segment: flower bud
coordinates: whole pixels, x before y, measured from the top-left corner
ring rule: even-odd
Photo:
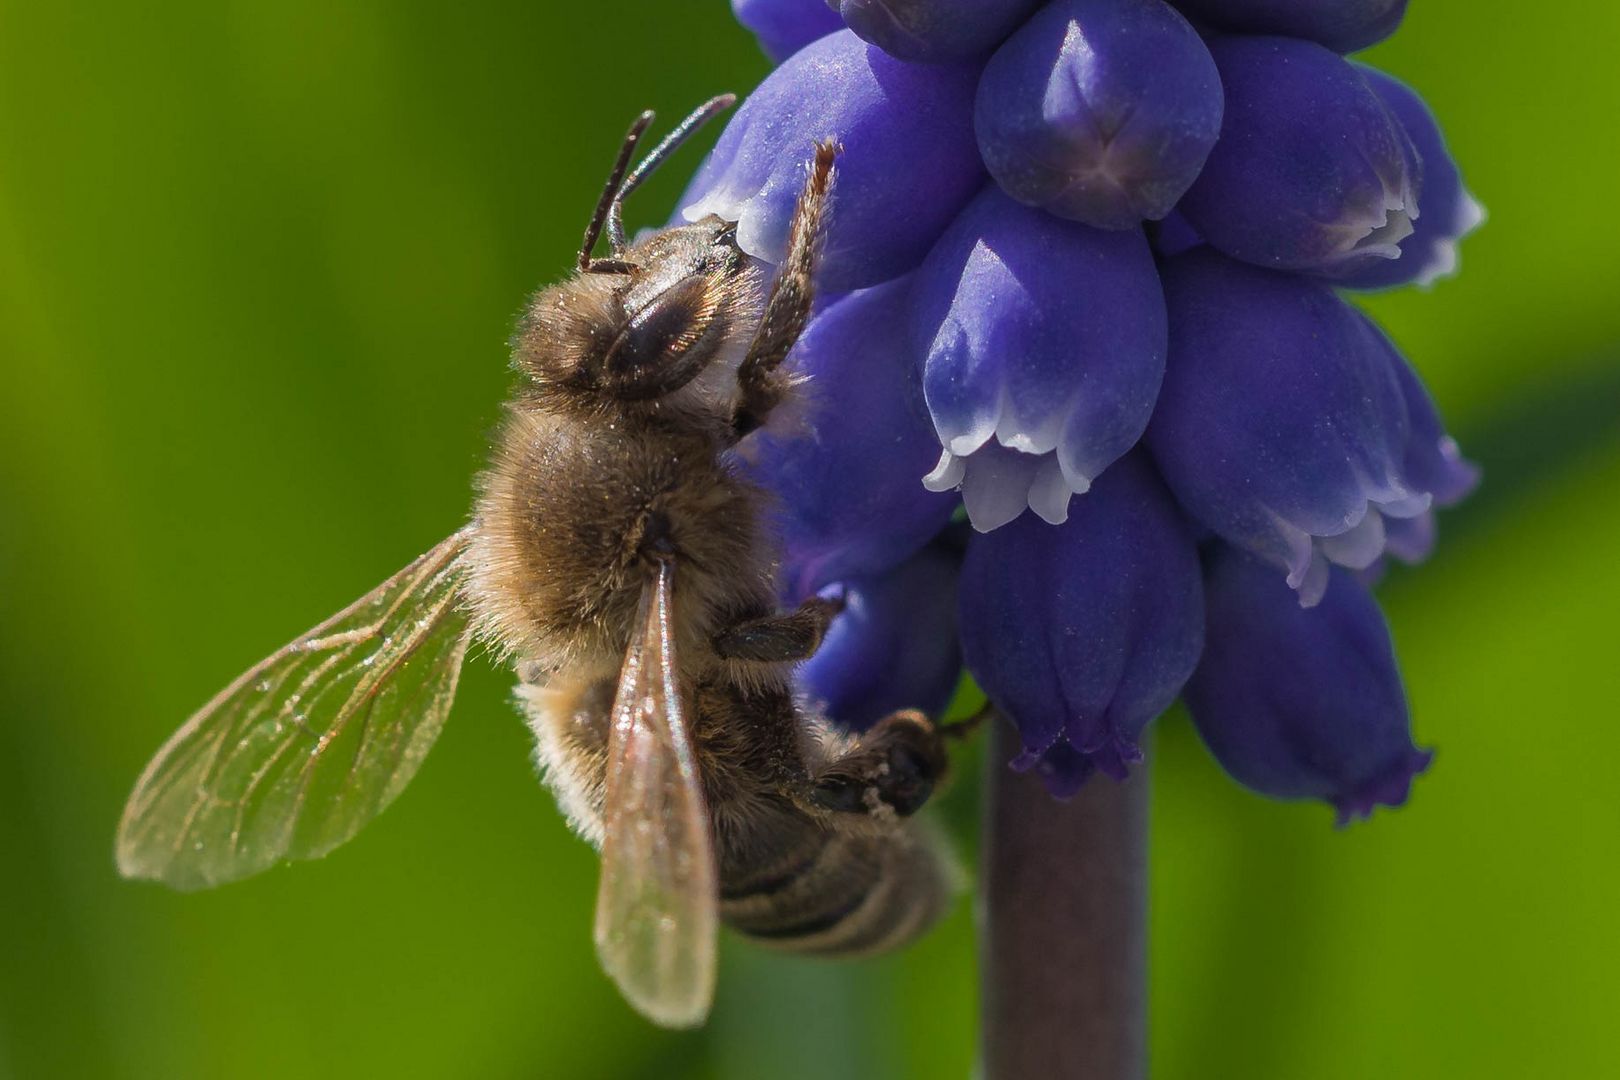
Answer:
[[[842,19],[821,0],[731,0],[733,14],[737,21],[756,36],[763,51],[775,62],[780,62],[805,45],[827,34],[843,28]]]
[[[752,479],[774,494],[773,523],[783,545],[782,591],[796,601],[840,580],[887,571],[907,558],[946,525],[957,506],[954,497],[925,490],[917,479],[933,465],[939,449],[922,398],[918,364],[903,317],[911,282],[903,279],[838,298],[812,319],[788,361],[789,370],[807,378],[790,413],[749,438],[739,448]]]
[[[1028,516],[970,542],[959,592],[963,653],[969,669],[996,707],[1017,726],[1024,750],[1013,767],[1037,770],[1054,795],[1070,796],[1094,770],[1123,779],[1129,762],[1139,760],[1138,737],[1147,723],[1172,703],[1197,662],[1204,632],[1197,549],[1173,502],[1145,457],[1136,453],[1114,464],[1064,525],[1053,526]]]
[[[1147,424],[1163,374],[1166,339],[1164,304],[1152,255],[1141,231],[1101,231],[1022,206],[991,185],[969,205],[933,250],[917,277],[913,313],[914,336],[925,356],[923,380],[927,403],[943,452],[925,483],[935,491],[960,486],[969,517],[979,531],[994,530],[1030,508],[1050,523],[1064,521],[1072,494],[1085,492],[1098,475],[1137,441]]]
[[[982,184],[983,172],[971,131],[971,102],[977,70],[962,66],[920,66],[898,62],[846,30],[817,39],[784,62],[741,105],[681,200],[683,218],[693,222],[711,213],[737,224],[737,242],[746,253],[776,265],[785,257],[793,210],[802,190],[815,141],[831,137],[841,143],[817,284],[826,291],[841,292],[877,284],[915,267],[944,228]]]
[[[1285,38],[1226,37],[1209,43],[1225,88],[1225,116],[1220,138],[1179,208],[1200,235],[1227,255],[1272,268],[1314,271],[1337,276],[1353,274],[1380,260],[1395,260],[1418,215],[1421,178],[1416,169],[1417,157],[1403,131],[1353,65],[1317,44]]]
[[[994,53],[981,78],[975,102],[975,128],[983,160],[1001,188],[1020,201],[1099,228],[1126,228],[1167,214],[1196,178],[1221,130],[1222,92],[1217,68],[1200,38],[1183,17],[1162,0],[1057,0],[1037,13]]]
[[[906,562],[883,575],[853,578],[844,583],[845,609],[831,625],[817,653],[799,668],[799,683],[810,705],[843,727],[862,731],[893,711],[912,707],[937,718],[949,703],[961,676],[961,656],[957,628],[956,586],[961,556],[942,543],[927,546]]]
[[[1218,28],[1257,34],[1273,34],[1312,40],[1341,53],[1363,49],[1387,37],[1395,31],[1404,15],[1408,0],[1177,0],[1179,6],[1191,16]]]
[[[1429,509],[1430,493],[1413,485],[1404,472],[1410,429],[1406,405],[1387,347],[1373,340],[1359,316],[1324,283],[1251,267],[1200,247],[1166,262],[1162,273],[1170,325],[1170,358],[1147,442],[1169,485],[1191,516],[1218,535],[1284,569],[1303,606],[1315,604],[1328,584],[1328,561],[1359,569],[1371,565],[1385,549],[1384,517],[1409,518]]]
[[[986,53],[1007,36],[1042,0],[827,0],[856,34],[895,57],[907,61],[933,63],[970,58]]]
[[[1456,163],[1450,154],[1435,118],[1417,93],[1393,77],[1372,67],[1356,64],[1356,68],[1403,129],[1423,163],[1421,214],[1413,223],[1413,234],[1399,242],[1400,258],[1368,264],[1338,280],[1340,284],[1354,288],[1388,288],[1411,283],[1426,286],[1457,271],[1459,241],[1484,221],[1484,209],[1465,189]]]
[[[1217,544],[1208,554],[1205,575],[1205,650],[1184,694],[1195,725],[1212,753],[1231,776],[1257,792],[1277,798],[1326,800],[1337,809],[1340,823],[1370,814],[1375,805],[1400,806],[1405,802],[1412,778],[1426,769],[1433,753],[1413,746],[1405,696],[1384,619],[1370,595],[1349,573],[1335,569],[1319,606],[1302,610],[1268,567],[1236,549]]]

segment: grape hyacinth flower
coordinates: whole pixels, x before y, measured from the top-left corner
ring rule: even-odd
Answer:
[[[827,0],[843,30],[800,0],[734,0],[780,66],[740,107],[679,207],[688,221],[713,213],[738,222],[739,245],[766,264],[779,263],[812,142],[831,137],[841,143],[818,286],[823,298],[788,366],[806,379],[802,415],[743,444],[744,468],[780,498],[784,599],[842,591],[848,605],[800,676],[804,700],[854,729],[906,704],[938,709],[960,660],[1016,735],[1003,758],[1072,803],[1065,811],[1000,773],[990,786],[986,1076],[1060,1075],[1054,1046],[1112,1076],[1139,1072],[1139,1042],[1078,1046],[1070,1017],[1113,1007],[1108,1023],[1131,1032],[1142,927],[1121,865],[1077,871],[1063,859],[1113,858],[1142,844],[1142,784],[1114,783],[1136,771],[1144,727],[1181,694],[1218,762],[1241,783],[1269,797],[1321,799],[1346,820],[1403,802],[1430,755],[1416,748],[1387,630],[1366,586],[1391,558],[1417,563],[1434,548],[1437,509],[1464,497],[1477,481],[1412,365],[1339,290],[1429,283],[1454,268],[1456,243],[1481,217],[1430,111],[1408,87],[1344,56],[1395,31],[1405,0]],[[1059,963],[1076,998],[1019,995],[997,981]],[[1068,941],[1135,942],[1071,956]],[[1043,885],[1004,905],[1013,877]],[[1122,885],[1100,901],[1088,888],[1101,879]],[[972,530],[945,521],[959,501]]]
[[[737,222],[739,246],[768,265],[779,263],[812,142],[832,136],[841,146],[817,283],[823,297],[788,365],[806,380],[803,408],[739,448],[750,475],[779,496],[784,598],[842,589],[851,606],[803,677],[806,696],[855,726],[898,703],[877,675],[918,661],[917,700],[940,701],[960,622],[965,667],[1019,731],[1019,762],[1065,794],[1094,773],[1126,775],[1144,725],[1175,698],[1196,665],[1205,734],[1234,775],[1271,794],[1313,794],[1343,809],[1390,802],[1418,759],[1391,751],[1371,764],[1345,757],[1331,783],[1280,785],[1253,764],[1287,758],[1265,739],[1317,738],[1326,749],[1354,744],[1358,720],[1406,730],[1392,659],[1379,670],[1377,717],[1305,707],[1344,691],[1333,653],[1362,647],[1378,619],[1357,584],[1391,557],[1414,562],[1430,554],[1437,509],[1463,497],[1476,481],[1410,363],[1336,290],[1429,282],[1455,264],[1455,243],[1480,217],[1430,112],[1408,87],[1341,54],[1387,36],[1405,12],[1399,0],[851,0],[733,0],[737,13],[781,63],[733,116],[678,208],[687,221],[712,213]],[[1233,750],[1214,733],[1236,723],[1211,702],[1243,701],[1245,612],[1301,631],[1288,642],[1299,662],[1267,667],[1286,684]],[[960,501],[973,527],[958,585],[930,543]],[[959,619],[942,618],[933,591],[955,594]]]
[[[1280,567],[1306,607],[1319,601],[1327,583],[1329,562],[1363,570],[1384,554],[1384,518],[1411,518],[1428,511],[1433,493],[1415,485],[1404,470],[1411,422],[1391,350],[1329,287],[1312,279],[1253,268],[1203,247],[1165,262],[1162,272],[1171,326],[1171,359],[1148,436],[1149,447],[1183,506],[1202,526]]]
[[[1372,596],[1346,572],[1335,570],[1318,607],[1301,609],[1263,563],[1227,545],[1213,545],[1205,574],[1205,646],[1203,660],[1187,685],[1186,697],[1196,728],[1223,767],[1245,785],[1274,798],[1319,798],[1335,806],[1341,823],[1370,814],[1375,805],[1399,806],[1406,801],[1412,778],[1427,769],[1433,753],[1413,746],[1406,703],[1387,628]]]
[[[1066,221],[1022,205],[992,186],[963,211],[920,269],[911,308],[916,337],[923,355],[923,386],[943,451],[922,484],[937,491],[960,487],[969,518],[980,531],[990,531],[1018,516],[1027,506],[1051,524],[1065,521],[1071,495],[1085,492],[1104,469],[1137,442],[1148,422],[1163,374],[1166,340],[1164,305],[1151,254],[1141,231],[1105,231]]]
[[[788,227],[814,139],[834,135],[841,144],[836,212],[828,220],[818,281],[823,289],[839,292],[875,285],[915,267],[961,207],[978,191],[984,173],[969,126],[960,121],[969,112],[977,73],[971,65],[930,66],[901,63],[844,29],[815,41],[794,54],[741,105],[682,200],[682,215],[692,222],[712,213],[737,224],[737,243],[747,254],[776,265],[787,252]]]
[[[1101,228],[1129,229],[1166,216],[1197,177],[1220,132],[1223,96],[1214,60],[1186,19],[1161,0],[1054,0],[1023,25],[989,61],[980,80],[975,103],[975,129],[985,162],[1000,187],[1019,201]]]
[[[1356,69],[1401,126],[1423,164],[1423,188],[1420,203],[1422,214],[1412,222],[1413,234],[1398,242],[1401,257],[1370,264],[1337,279],[1341,285],[1364,289],[1389,288],[1411,283],[1425,287],[1457,271],[1459,241],[1482,223],[1486,212],[1463,186],[1459,170],[1448,149],[1435,118],[1417,93],[1400,81],[1377,69],[1358,64]]]
[[[1179,205],[1182,214],[1206,241],[1229,256],[1269,267],[1345,276],[1382,260],[1396,260],[1420,213],[1421,161],[1405,133],[1355,67],[1322,46],[1294,39],[1269,37],[1223,37],[1209,43],[1226,94],[1222,133],[1204,168]]]
[[[912,279],[904,278],[839,298],[821,311],[804,333],[794,353],[795,371],[807,380],[790,423],[770,427],[744,445],[752,479],[776,494],[774,526],[783,543],[782,592],[792,604],[828,586],[889,571],[924,545],[949,522],[957,501],[927,489],[916,479],[934,464],[937,450],[906,328],[893,314],[908,302]]]
[[[812,707],[849,730],[863,730],[893,711],[911,707],[936,716],[944,710],[958,685],[962,662],[957,626],[956,588],[961,562],[960,545],[945,536],[887,573],[849,577],[841,587],[846,609],[834,622],[815,656],[805,663],[799,675],[806,696]]]
[[[1138,741],[1145,726],[1174,701],[1198,660],[1204,630],[1197,550],[1189,529],[1145,456],[1135,454],[1111,467],[1067,522],[1055,527],[1028,516],[975,539],[969,548],[960,588],[964,657],[993,704],[1017,721],[1024,752],[1012,762],[1015,769],[1035,769],[1054,795],[1071,795],[1095,771],[1123,780],[1130,764],[1142,759]]]

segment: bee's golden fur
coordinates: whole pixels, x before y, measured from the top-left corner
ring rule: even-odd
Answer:
[[[467,589],[481,634],[516,660],[524,679],[518,693],[535,735],[541,768],[575,829],[601,844],[608,728],[616,678],[635,622],[650,541],[671,552],[675,568],[674,636],[699,769],[713,823],[723,916],[736,929],[774,944],[810,951],[867,952],[897,945],[927,926],[945,905],[954,875],[937,846],[900,815],[914,810],[944,764],[935,728],[918,713],[897,714],[864,740],[834,733],[794,700],[790,662],[812,652],[834,609],[815,602],[793,615],[776,616],[774,546],[765,526],[767,496],[738,473],[726,454],[751,427],[739,419],[750,395],[742,352],[757,352],[773,326],[756,267],[736,249],[731,226],[714,218],[656,234],[623,254],[631,273],[582,274],[536,295],[520,324],[513,351],[524,384],[512,402],[480,491],[476,534],[469,549]],[[667,394],[617,393],[586,376],[655,304],[658,340],[707,351],[702,371]],[[716,643],[730,628],[780,618],[808,637],[800,656],[724,656]],[[791,379],[777,369],[808,310],[808,267],[789,268],[807,279],[777,286],[799,292],[798,322],[779,329],[765,384],[756,379],[753,397],[772,408],[791,394]],[[921,799],[907,793],[897,813],[889,788],[903,780],[921,781]],[[895,777],[896,762],[913,773]]]

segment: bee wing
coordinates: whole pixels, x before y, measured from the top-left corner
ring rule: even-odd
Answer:
[[[665,561],[644,588],[635,630],[624,663],[613,708],[608,755],[601,876],[595,918],[594,937],[600,962],[633,1006],[657,1023],[673,1027],[692,1027],[705,1019],[713,997],[718,916],[718,887],[711,827],[677,677],[670,621],[673,565]]]
[[[182,890],[211,886],[251,875],[283,860],[320,857],[347,840],[390,802],[411,779],[438,734],[449,709],[469,638],[467,614],[458,606],[459,561],[471,531],[457,532],[347,608],[250,669],[189,719],[162,747],[138,780],[121,819],[116,846],[117,863],[126,877],[155,879]]]

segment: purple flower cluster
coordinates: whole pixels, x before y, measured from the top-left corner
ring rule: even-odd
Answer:
[[[713,213],[737,223],[738,244],[765,263],[779,263],[813,139],[834,136],[842,146],[818,283],[824,297],[791,361],[807,385],[796,423],[750,440],[747,467],[780,496],[787,599],[840,588],[850,603],[804,676],[806,694],[855,727],[903,704],[939,709],[963,664],[1018,730],[1023,748],[1013,767],[1038,771],[1054,794],[1070,794],[1094,772],[1125,777],[1146,724],[1181,696],[1214,756],[1241,783],[1276,798],[1322,798],[1348,818],[1401,802],[1430,755],[1415,747],[1389,632],[1367,588],[1387,560],[1421,561],[1435,541],[1434,509],[1464,497],[1476,481],[1412,367],[1344,291],[1428,283],[1455,270],[1457,241],[1482,219],[1427,107],[1408,86],[1343,56],[1395,31],[1406,0],[732,0],[737,16],[781,65],[742,105],[680,204],[688,221]]]

